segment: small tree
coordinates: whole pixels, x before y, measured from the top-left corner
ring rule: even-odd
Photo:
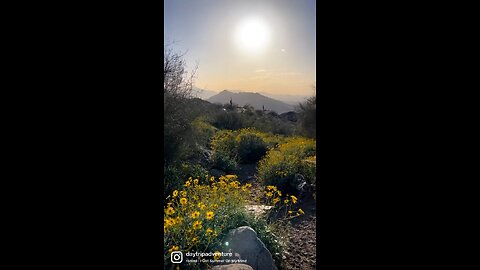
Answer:
[[[299,104],[298,113],[298,120],[299,130],[302,135],[312,138],[316,138],[316,94],[305,101],[305,102]],[[316,90],[315,84],[313,87],[314,91]]]
[[[190,128],[193,117],[187,107],[187,99],[192,97],[193,82],[194,82],[196,67],[189,73],[186,67],[186,63],[184,59],[184,54],[175,53],[168,45],[164,47],[164,69],[163,73],[164,87],[164,152],[165,162],[168,163],[176,158],[180,153],[186,137]]]

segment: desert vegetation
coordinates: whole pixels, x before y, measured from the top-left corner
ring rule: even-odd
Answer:
[[[240,111],[230,104],[213,104],[192,96],[192,89],[195,79],[195,69],[188,70],[182,54],[172,50],[167,46],[164,51],[164,192],[164,250],[165,262],[169,263],[171,251],[181,251],[216,252],[222,249],[224,239],[230,230],[243,226],[249,226],[255,230],[260,240],[265,243],[279,269],[292,269],[285,260],[288,241],[285,234],[295,223],[315,215],[314,206],[316,186],[316,96],[297,106],[298,110],[288,115],[262,111],[246,105]],[[252,206],[264,206],[266,210],[260,216],[248,210]],[[192,269],[209,268],[211,264],[205,263],[201,265],[186,265]]]

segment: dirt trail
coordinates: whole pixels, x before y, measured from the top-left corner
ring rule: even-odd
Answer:
[[[315,269],[316,265],[316,202],[310,193],[300,198],[297,207],[302,209],[306,214],[291,220],[289,223],[282,226],[282,233],[285,237],[285,245],[283,257],[284,270],[303,269],[301,270]],[[248,204],[255,205],[261,204],[256,199],[263,196],[264,186],[256,181],[254,177],[256,170],[256,164],[241,164],[237,173],[240,183],[252,183],[252,188],[248,198]]]
[[[247,197],[248,204],[252,205],[256,205],[261,204],[256,200],[259,198],[264,195],[262,193],[264,189],[263,185],[262,185],[256,181],[255,176],[254,178],[257,169],[257,165],[258,164],[255,163],[251,164],[240,164],[237,173],[239,180],[242,184],[247,183],[253,184],[252,185],[251,191],[249,194],[248,199]]]

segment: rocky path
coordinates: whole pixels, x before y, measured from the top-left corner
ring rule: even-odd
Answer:
[[[315,200],[306,197],[299,205],[305,212],[305,214],[297,219],[292,220],[287,229],[287,239],[283,257],[285,265],[285,269],[315,269],[316,263],[316,207]]]
[[[316,203],[310,193],[300,198],[298,205],[306,214],[287,222],[278,227],[279,233],[277,234],[283,236],[282,240],[285,244],[284,253],[282,256],[283,260],[283,266],[280,270],[284,269],[287,270],[300,269],[304,270],[315,269],[316,265]],[[241,165],[237,174],[241,183],[252,183],[252,189],[247,200],[249,205],[259,205],[257,198],[263,196],[264,186],[256,181],[254,177],[256,169],[256,164]]]

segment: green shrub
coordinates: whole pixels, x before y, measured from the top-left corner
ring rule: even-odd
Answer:
[[[238,162],[237,147],[235,139],[235,133],[229,130],[224,130],[217,133],[212,140],[211,145],[212,150],[214,151],[213,156],[213,167],[230,173],[236,170]]]
[[[226,111],[220,110],[215,116],[213,120],[213,125],[219,129],[223,129],[234,130],[242,128],[242,122],[239,114],[233,111]]]
[[[278,187],[295,194],[297,185],[300,184],[300,175],[308,182],[315,187],[315,166],[310,162],[306,161],[307,157],[315,156],[316,152],[315,140],[297,137],[288,140],[277,147],[269,150],[266,155],[259,163],[257,174],[257,178],[264,182],[265,184],[278,186]]]
[[[197,164],[181,163],[180,164],[164,166],[164,183],[165,191],[168,193],[176,189],[180,188],[182,184],[181,181],[190,177],[197,178],[204,178],[208,173],[208,171],[200,165]]]
[[[231,157],[223,153],[216,153],[214,154],[213,163],[214,163],[213,167],[217,169],[221,170],[227,173],[231,173],[235,172],[238,168],[238,162],[236,158],[235,157]]]
[[[188,161],[192,163],[199,163],[206,167],[209,167],[212,161],[210,155],[207,153],[210,141],[214,135],[217,129],[210,124],[206,121],[205,117],[198,117],[191,123],[191,127],[190,138],[185,142],[186,147],[183,149],[182,156],[181,160]]]
[[[246,163],[256,162],[263,157],[268,149],[272,149],[276,147],[287,140],[288,138],[281,135],[275,135],[258,131],[252,128],[247,128],[233,131],[229,130],[224,130],[218,131],[211,141],[211,148],[214,152],[213,156],[214,163],[214,167],[222,170],[231,172],[235,170],[239,162]]]
[[[238,155],[240,159],[243,163],[251,163],[256,162],[262,158],[265,154],[267,150],[267,146],[262,137],[261,137],[254,133],[240,133],[236,138],[238,145],[237,147],[238,151]]]

